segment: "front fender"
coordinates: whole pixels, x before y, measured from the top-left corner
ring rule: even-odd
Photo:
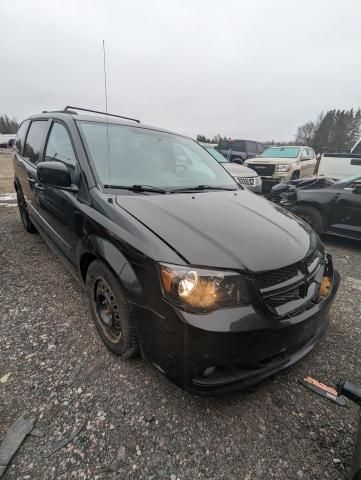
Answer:
[[[80,278],[82,278],[81,270],[82,258],[90,255],[106,262],[119,278],[123,286],[130,296],[133,297],[138,298],[142,296],[142,287],[131,265],[119,248],[108,240],[96,235],[89,235],[81,240],[77,246],[76,255]]]

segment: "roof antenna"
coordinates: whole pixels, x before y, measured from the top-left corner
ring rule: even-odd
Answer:
[[[111,184],[111,169],[110,154],[109,131],[108,105],[107,84],[106,61],[105,41],[103,39],[102,43],[103,49],[103,57],[104,79],[104,83],[105,103],[106,119],[107,123],[106,127],[107,145],[107,154],[108,174],[108,202],[113,204],[113,199],[110,194]]]

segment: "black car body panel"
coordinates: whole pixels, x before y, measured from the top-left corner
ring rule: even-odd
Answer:
[[[357,192],[354,188],[355,182],[361,182],[361,169],[360,176],[357,176],[339,181],[324,177],[309,178],[290,182],[286,184],[281,184],[273,188],[270,198],[282,206],[291,210],[295,207],[305,205],[314,207],[321,212],[324,224],[323,229],[324,233],[347,237],[353,239],[361,240],[361,191]]]
[[[206,265],[219,268],[239,268],[253,272],[276,269],[304,258],[309,248],[309,230],[303,222],[291,221],[280,208],[257,197],[245,190],[235,192],[204,192],[191,195],[177,194],[170,196],[165,203],[162,196],[143,197],[139,196],[117,196],[117,203],[139,220],[145,224],[152,218],[151,228],[168,244],[173,246],[188,263],[195,265]],[[259,255],[265,248],[264,231],[267,231],[267,255]],[[282,251],[282,257],[278,254]]]
[[[36,155],[37,163],[50,160],[45,155],[44,146],[55,123],[65,127],[71,141],[75,157],[70,168],[72,184],[67,190],[38,182],[36,164],[23,154],[29,131],[29,120],[18,136],[14,156],[15,187],[24,198],[32,221],[49,245],[81,282],[85,282],[87,269],[94,259],[102,259],[118,277],[125,291],[133,312],[142,355],[176,383],[190,391],[205,394],[221,393],[242,388],[257,382],[296,361],[313,347],[327,326],[327,312],[337,291],[339,277],[318,238],[307,225],[288,211],[237,186],[234,191],[190,191],[166,194],[105,188],[98,178],[76,121],[83,116],[55,112],[32,117],[30,121],[45,120],[38,132],[38,146],[29,155]],[[176,306],[165,297],[161,285],[159,263],[234,271],[241,277],[248,300],[244,303],[200,313]],[[330,292],[326,299],[319,295],[320,284],[325,275],[330,281]],[[115,124],[128,125],[126,121],[112,120]]]

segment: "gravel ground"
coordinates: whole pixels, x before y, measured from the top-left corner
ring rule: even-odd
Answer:
[[[14,420],[23,413],[36,418],[36,424],[45,434],[44,438],[27,437],[5,474],[5,479],[157,479],[182,480],[205,479],[249,480],[260,479],[345,479],[350,461],[357,408],[349,403],[347,407],[340,407],[299,386],[298,379],[306,375],[311,375],[331,385],[341,376],[361,385],[359,353],[361,349],[361,309],[359,300],[361,287],[360,244],[327,238],[325,243],[334,256],[334,261],[342,276],[342,284],[331,314],[331,325],[326,336],[312,353],[292,368],[263,383],[250,392],[217,398],[204,399],[185,393],[140,359],[124,362],[109,353],[96,334],[83,290],[48,248],[39,235],[30,235],[24,232],[16,207],[0,207],[0,440]],[[84,423],[84,428],[72,443],[54,453],[52,449]]]

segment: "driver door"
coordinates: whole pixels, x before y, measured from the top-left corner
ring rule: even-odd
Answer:
[[[38,207],[39,213],[43,219],[45,232],[64,255],[71,261],[75,262],[75,249],[78,238],[78,229],[81,225],[77,225],[77,206],[78,202],[76,194],[50,185],[42,185],[38,193]],[[58,121],[53,121],[45,146],[44,153],[44,161],[56,161],[64,163],[67,167],[70,173],[73,184],[78,184],[79,180],[79,169],[76,155],[69,131],[64,124]]]
[[[361,239],[361,178],[358,182],[359,187],[355,188],[356,182],[352,182],[345,187],[341,191],[337,196],[331,212],[330,226],[330,230],[336,233],[339,233],[346,236]]]

